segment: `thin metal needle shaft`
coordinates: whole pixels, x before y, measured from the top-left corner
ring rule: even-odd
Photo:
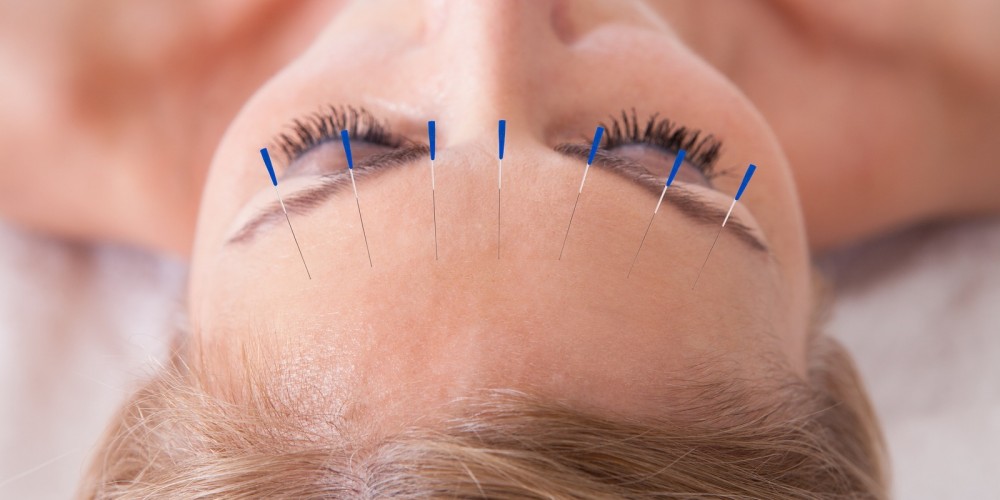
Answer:
[[[364,239],[365,245],[370,267],[373,267],[373,265],[365,228],[357,189],[355,179],[353,172],[353,158],[351,150],[349,134],[349,130],[341,130],[341,137],[346,159],[347,159],[349,173],[355,198]]]
[[[433,214],[434,232],[435,254],[435,260],[439,260],[438,249],[438,241],[436,219],[436,192],[435,183],[434,164],[434,160],[431,160],[431,169],[432,191],[432,206]]]
[[[686,150],[680,149],[675,159],[673,166],[656,205],[641,240],[638,248],[626,277],[628,279],[632,271],[636,264],[646,238],[665,197],[667,191],[672,184],[677,173],[686,156]]]
[[[358,195],[355,180],[353,173],[353,169],[349,169],[352,185],[354,192],[362,230],[369,262],[371,267],[373,267],[370,251],[368,243],[364,224]]]
[[[497,259],[500,260],[501,234],[501,207],[502,171],[502,159],[499,160],[498,173],[498,207],[497,216],[498,214],[497,223]]]
[[[738,200],[734,199],[730,206],[717,235],[703,264],[700,269],[692,288],[692,291],[696,286],[698,281],[719,239],[735,207]]]
[[[498,194],[497,217],[497,259],[500,260],[501,242],[501,198],[502,176],[502,168],[504,155],[506,131],[506,120],[498,120]]]
[[[655,219],[656,213],[654,212],[645,230],[636,253],[630,267],[626,277],[628,279],[631,273],[635,266],[645,240]]]
[[[295,244],[309,279],[311,280],[311,276],[298,240],[292,227],[288,213],[278,188],[278,182],[267,147],[260,149],[260,153],[278,200],[287,222]]]
[[[439,260],[438,240],[436,218],[436,196],[435,173],[436,139],[436,123],[433,119],[428,122],[428,134],[431,176],[432,192],[432,202],[434,233],[435,261]]]
[[[301,248],[291,224],[290,219],[277,186],[274,186],[276,194],[292,235],[295,244],[309,279],[311,280],[311,275],[303,255]]]
[[[742,182],[729,208],[718,233],[703,264],[700,269],[691,290],[695,288],[706,265],[727,223],[730,218],[737,203],[742,196],[749,182],[757,169],[757,165],[750,164],[744,175]]]
[[[566,232],[559,256],[559,260],[561,260],[568,240],[569,231],[570,231],[575,213],[578,204],[582,193],[582,188],[578,193],[571,215],[567,228]]]
[[[724,226],[721,226],[719,231],[716,237],[704,262],[699,271],[695,281],[691,289],[694,290],[703,271],[706,266],[709,259],[724,229]]]
[[[600,144],[605,128],[599,125],[596,129],[587,162],[579,188],[578,192],[567,228],[566,232],[558,260],[562,260],[569,234],[582,192],[589,170],[593,162]]]

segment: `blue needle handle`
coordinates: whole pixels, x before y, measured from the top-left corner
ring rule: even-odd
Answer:
[[[267,148],[263,148],[259,150],[271,180],[273,186],[277,186],[277,180]]]
[[[739,189],[736,195],[735,200],[739,200],[743,194],[747,186],[757,167],[753,164],[750,164],[746,172]]]
[[[682,149],[678,153],[667,181],[665,185],[669,187],[673,182],[679,169],[683,162],[686,156],[686,151]]]
[[[506,120],[499,120],[498,126],[499,144],[499,159],[502,160],[504,156],[505,141],[506,125]]]
[[[428,121],[428,130],[429,140],[430,154],[430,158],[433,162],[435,159],[436,148],[435,135],[435,121],[431,120],[433,121]]]
[[[350,143],[349,132],[346,130],[342,130],[341,135],[343,145],[347,159],[348,163],[349,169],[353,170],[353,161]]]
[[[604,128],[602,126],[598,126],[596,130],[591,149],[589,155],[587,164],[590,165],[592,164],[601,141],[604,132]]]

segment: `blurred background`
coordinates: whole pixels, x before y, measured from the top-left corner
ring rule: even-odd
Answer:
[[[143,221],[169,220],[142,194],[155,191],[165,199],[197,202],[198,173],[182,166],[207,163],[221,132],[253,90],[306,44],[316,30],[311,19],[337,2],[296,2],[293,10],[285,2],[261,1],[230,16],[234,0],[193,3],[146,2],[142,10],[122,9],[113,2],[22,2],[0,1],[0,164],[0,237],[0,498],[60,499],[70,497],[95,442],[121,400],[164,358],[171,335],[183,320],[182,307],[186,268],[183,245],[173,248],[162,235],[192,231],[194,208],[172,227],[154,223],[135,241],[118,241],[116,227],[106,227],[90,198],[100,182],[128,183],[127,170],[147,167],[163,174],[154,186],[138,186],[114,204]],[[889,443],[895,492],[899,499],[1000,498],[1000,217],[919,226],[821,256],[818,265],[831,282],[835,297],[827,329],[848,346],[867,381]],[[138,165],[131,151],[116,144],[131,131],[154,139],[161,154]],[[186,71],[173,74],[145,64],[153,54]],[[245,20],[268,19],[266,31],[244,31]],[[125,58],[104,60],[101,55],[109,47],[124,48]],[[195,102],[203,114],[183,116],[179,106]],[[37,218],[38,213],[76,213],[74,219]],[[98,117],[111,128],[88,128]],[[92,16],[111,18],[114,22],[88,23]],[[208,57],[214,51],[232,53],[222,60]],[[142,251],[142,245],[164,247],[163,252]],[[126,73],[129,85],[110,85]],[[136,108],[148,119],[132,121]],[[27,183],[45,183],[29,191],[22,189]],[[190,43],[174,44],[174,37],[185,37]]]

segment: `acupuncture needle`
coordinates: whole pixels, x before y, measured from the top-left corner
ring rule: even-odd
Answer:
[[[432,189],[432,203],[434,231],[435,256],[435,260],[438,260],[438,243],[436,221],[436,203],[435,170],[434,166],[436,151],[436,130],[435,121],[428,121],[428,127],[430,158],[431,181]]]
[[[278,200],[284,214],[297,249],[308,277],[311,281],[311,275],[309,271],[300,246],[291,224],[290,219],[278,187],[278,183],[267,148],[264,148],[259,150],[269,175]]]
[[[591,167],[602,138],[604,130],[603,126],[598,126],[596,130],[592,145],[580,185],[568,225],[558,260],[562,259],[572,224],[587,176],[590,167]]]
[[[364,239],[370,267],[373,267],[371,256],[363,220],[355,179],[353,172],[353,161],[350,143],[349,132],[346,130],[341,130],[341,136],[343,145],[348,163],[348,167],[354,193]]]
[[[753,164],[750,164],[746,172],[735,197],[731,204],[718,233],[703,264],[700,269],[693,285],[692,290],[696,287],[698,281],[722,233],[737,203],[743,194],[747,186],[757,167]]]
[[[676,157],[670,173],[651,217],[642,237],[641,241],[626,277],[628,278],[636,264],[645,240],[647,236],[668,189],[674,181],[676,175],[686,156],[686,151],[682,149],[678,153]]]
[[[498,184],[497,237],[497,259],[500,260],[501,232],[501,200],[502,178],[502,169],[505,144],[506,120],[499,120],[498,125]]]

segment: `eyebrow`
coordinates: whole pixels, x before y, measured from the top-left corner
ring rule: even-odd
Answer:
[[[284,205],[290,214],[304,215],[315,209],[337,194],[349,188],[351,180],[350,174],[346,168],[344,170],[320,176],[315,184],[295,191],[284,197]],[[429,155],[429,147],[417,144],[407,146],[391,151],[366,157],[355,162],[355,180],[361,180],[378,175],[392,169],[411,164]],[[261,229],[282,223],[284,217],[281,204],[272,202],[241,227],[226,243],[233,244],[249,242]]]
[[[712,203],[700,196],[693,190],[681,184],[673,184],[665,193],[664,200],[690,219],[701,224],[721,226],[728,210]],[[606,150],[598,150],[595,155],[593,165],[615,173],[637,184],[659,198],[667,179],[654,175],[642,164],[626,156],[618,155]],[[770,249],[757,235],[754,230],[741,221],[734,213],[725,227],[733,230],[734,235],[754,250],[770,254]],[[578,144],[562,144],[556,147],[556,151],[568,156],[585,161],[589,158],[590,146]]]
[[[350,173],[346,169],[335,173],[322,175],[315,184],[295,191],[284,198],[285,207],[290,214],[305,215],[317,208],[334,196],[350,188]],[[356,162],[354,172],[356,180],[373,177],[404,166],[411,165],[430,154],[427,145],[408,145],[386,153],[373,155]],[[701,224],[720,225],[727,211],[700,197],[691,189],[675,184],[668,189],[664,200],[690,219]],[[600,149],[595,156],[593,166],[615,173],[637,184],[658,197],[663,189],[664,180],[653,175],[641,164],[629,158]],[[262,229],[283,224],[284,217],[280,203],[272,202],[243,225],[226,243],[237,244],[250,242]],[[726,225],[742,241],[756,251],[770,253],[768,246],[734,214]],[[583,160],[588,159],[590,146],[578,144],[560,144],[554,150],[564,155]]]

